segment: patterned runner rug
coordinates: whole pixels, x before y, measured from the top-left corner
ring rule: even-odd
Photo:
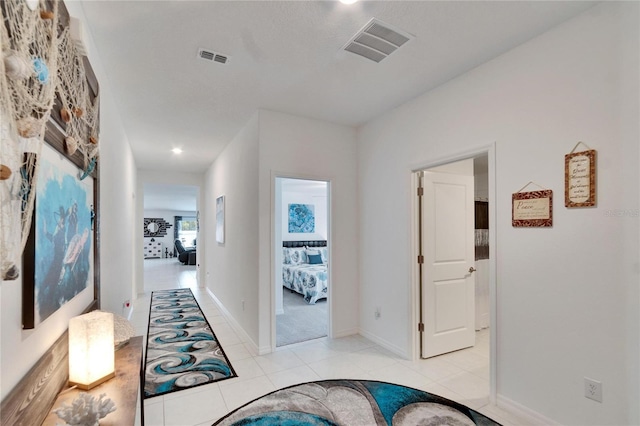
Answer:
[[[378,426],[452,425],[459,426],[500,426],[496,422],[480,413],[465,406],[442,397],[419,390],[395,384],[376,381],[360,380],[322,380],[293,386],[275,391],[257,399],[235,410],[216,422],[214,426],[261,425],[321,425],[328,426],[338,425],[351,426],[355,425]]]
[[[193,295],[190,289],[152,291],[145,362],[145,376],[144,395],[145,399],[238,376],[235,372]]]

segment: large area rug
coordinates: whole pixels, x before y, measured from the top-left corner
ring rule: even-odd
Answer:
[[[190,289],[152,291],[145,362],[144,398],[149,398],[237,376],[235,372],[193,295]]]
[[[371,426],[377,425],[412,426],[416,425],[431,426],[439,425],[468,426],[476,425],[491,426],[500,424],[465,406],[444,398],[419,390],[385,382],[361,380],[324,380],[292,386],[273,392],[255,400],[233,411],[213,424],[218,426],[243,425],[284,425],[289,426],[320,425]]]
[[[284,313],[276,316],[276,346],[278,347],[327,336],[327,324],[328,320],[327,303],[327,299],[322,299],[311,305],[305,302],[303,296],[297,293],[293,293],[288,289],[283,287],[283,303]]]

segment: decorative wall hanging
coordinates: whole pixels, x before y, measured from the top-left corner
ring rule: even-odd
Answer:
[[[35,192],[30,190],[34,177],[37,172],[38,158],[44,138],[46,125],[54,105],[58,57],[58,1],[40,3],[38,7],[19,0],[0,1],[0,169],[0,197],[3,201],[0,205],[0,273],[2,280],[12,280],[18,277],[18,262],[26,245],[31,225]]]
[[[173,226],[162,218],[144,218],[144,237],[162,237],[167,235],[167,229]]]
[[[565,155],[565,207],[569,208],[580,207],[588,207],[595,206],[596,202],[596,151],[591,149],[582,142],[578,142],[574,148],[569,154]],[[588,149],[584,151],[575,152],[580,144],[584,145]]]
[[[552,213],[553,209],[552,201],[553,197],[552,190],[545,189],[530,181],[528,184],[512,195],[512,227],[551,227],[553,219]],[[534,184],[543,189],[539,191],[522,192],[529,184]]]
[[[225,196],[220,196],[216,198],[216,241],[221,244],[224,243],[225,213]]]
[[[84,158],[84,165],[87,170],[98,155],[98,137],[99,93],[92,100],[92,95],[86,75],[85,60],[72,37],[70,27],[66,27],[61,34],[59,44],[60,57],[56,92],[59,105],[59,124],[66,130],[65,151],[72,156],[76,150],[80,151]]]
[[[288,233],[311,233],[315,232],[315,218],[314,205],[310,204],[288,204]]]
[[[0,275],[5,281],[18,278],[18,262],[25,248],[30,230],[35,191],[33,187],[37,173],[39,155],[45,136],[50,144],[55,144],[51,137],[59,137],[63,149],[75,164],[74,151],[85,158],[83,168],[85,175],[98,176],[94,172],[98,150],[99,112],[98,84],[87,58],[79,54],[70,36],[68,12],[63,2],[57,0],[45,1],[4,0],[0,2],[0,194],[6,202],[0,203]],[[49,124],[51,117],[64,130],[64,134]]]
[[[42,151],[36,185],[36,198],[33,225],[23,259],[23,329],[33,328],[54,313],[93,282],[93,234],[91,228],[94,181],[90,178],[80,182],[76,177],[77,167],[52,148],[45,144]]]

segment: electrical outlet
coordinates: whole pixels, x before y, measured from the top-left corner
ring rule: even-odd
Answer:
[[[584,394],[586,398],[602,403],[602,383],[598,381],[585,377],[584,378]]]
[[[375,308],[374,317],[375,319],[379,319],[381,316],[381,307],[377,307]]]

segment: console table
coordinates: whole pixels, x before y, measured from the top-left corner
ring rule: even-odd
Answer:
[[[162,242],[158,241],[147,241],[144,245],[144,259],[151,258],[163,258],[163,246]]]
[[[134,425],[138,403],[142,404],[141,389],[142,366],[143,336],[135,336],[130,339],[129,343],[115,352],[115,377],[88,391],[82,391],[78,389],[63,391],[57,398],[51,410],[43,422],[43,426],[54,426],[58,423],[64,423],[52,410],[59,408],[63,404],[70,405],[80,392],[86,392],[97,398],[103,393],[115,403],[116,410],[100,420],[100,426],[119,425]],[[145,415],[141,406],[141,416]]]

